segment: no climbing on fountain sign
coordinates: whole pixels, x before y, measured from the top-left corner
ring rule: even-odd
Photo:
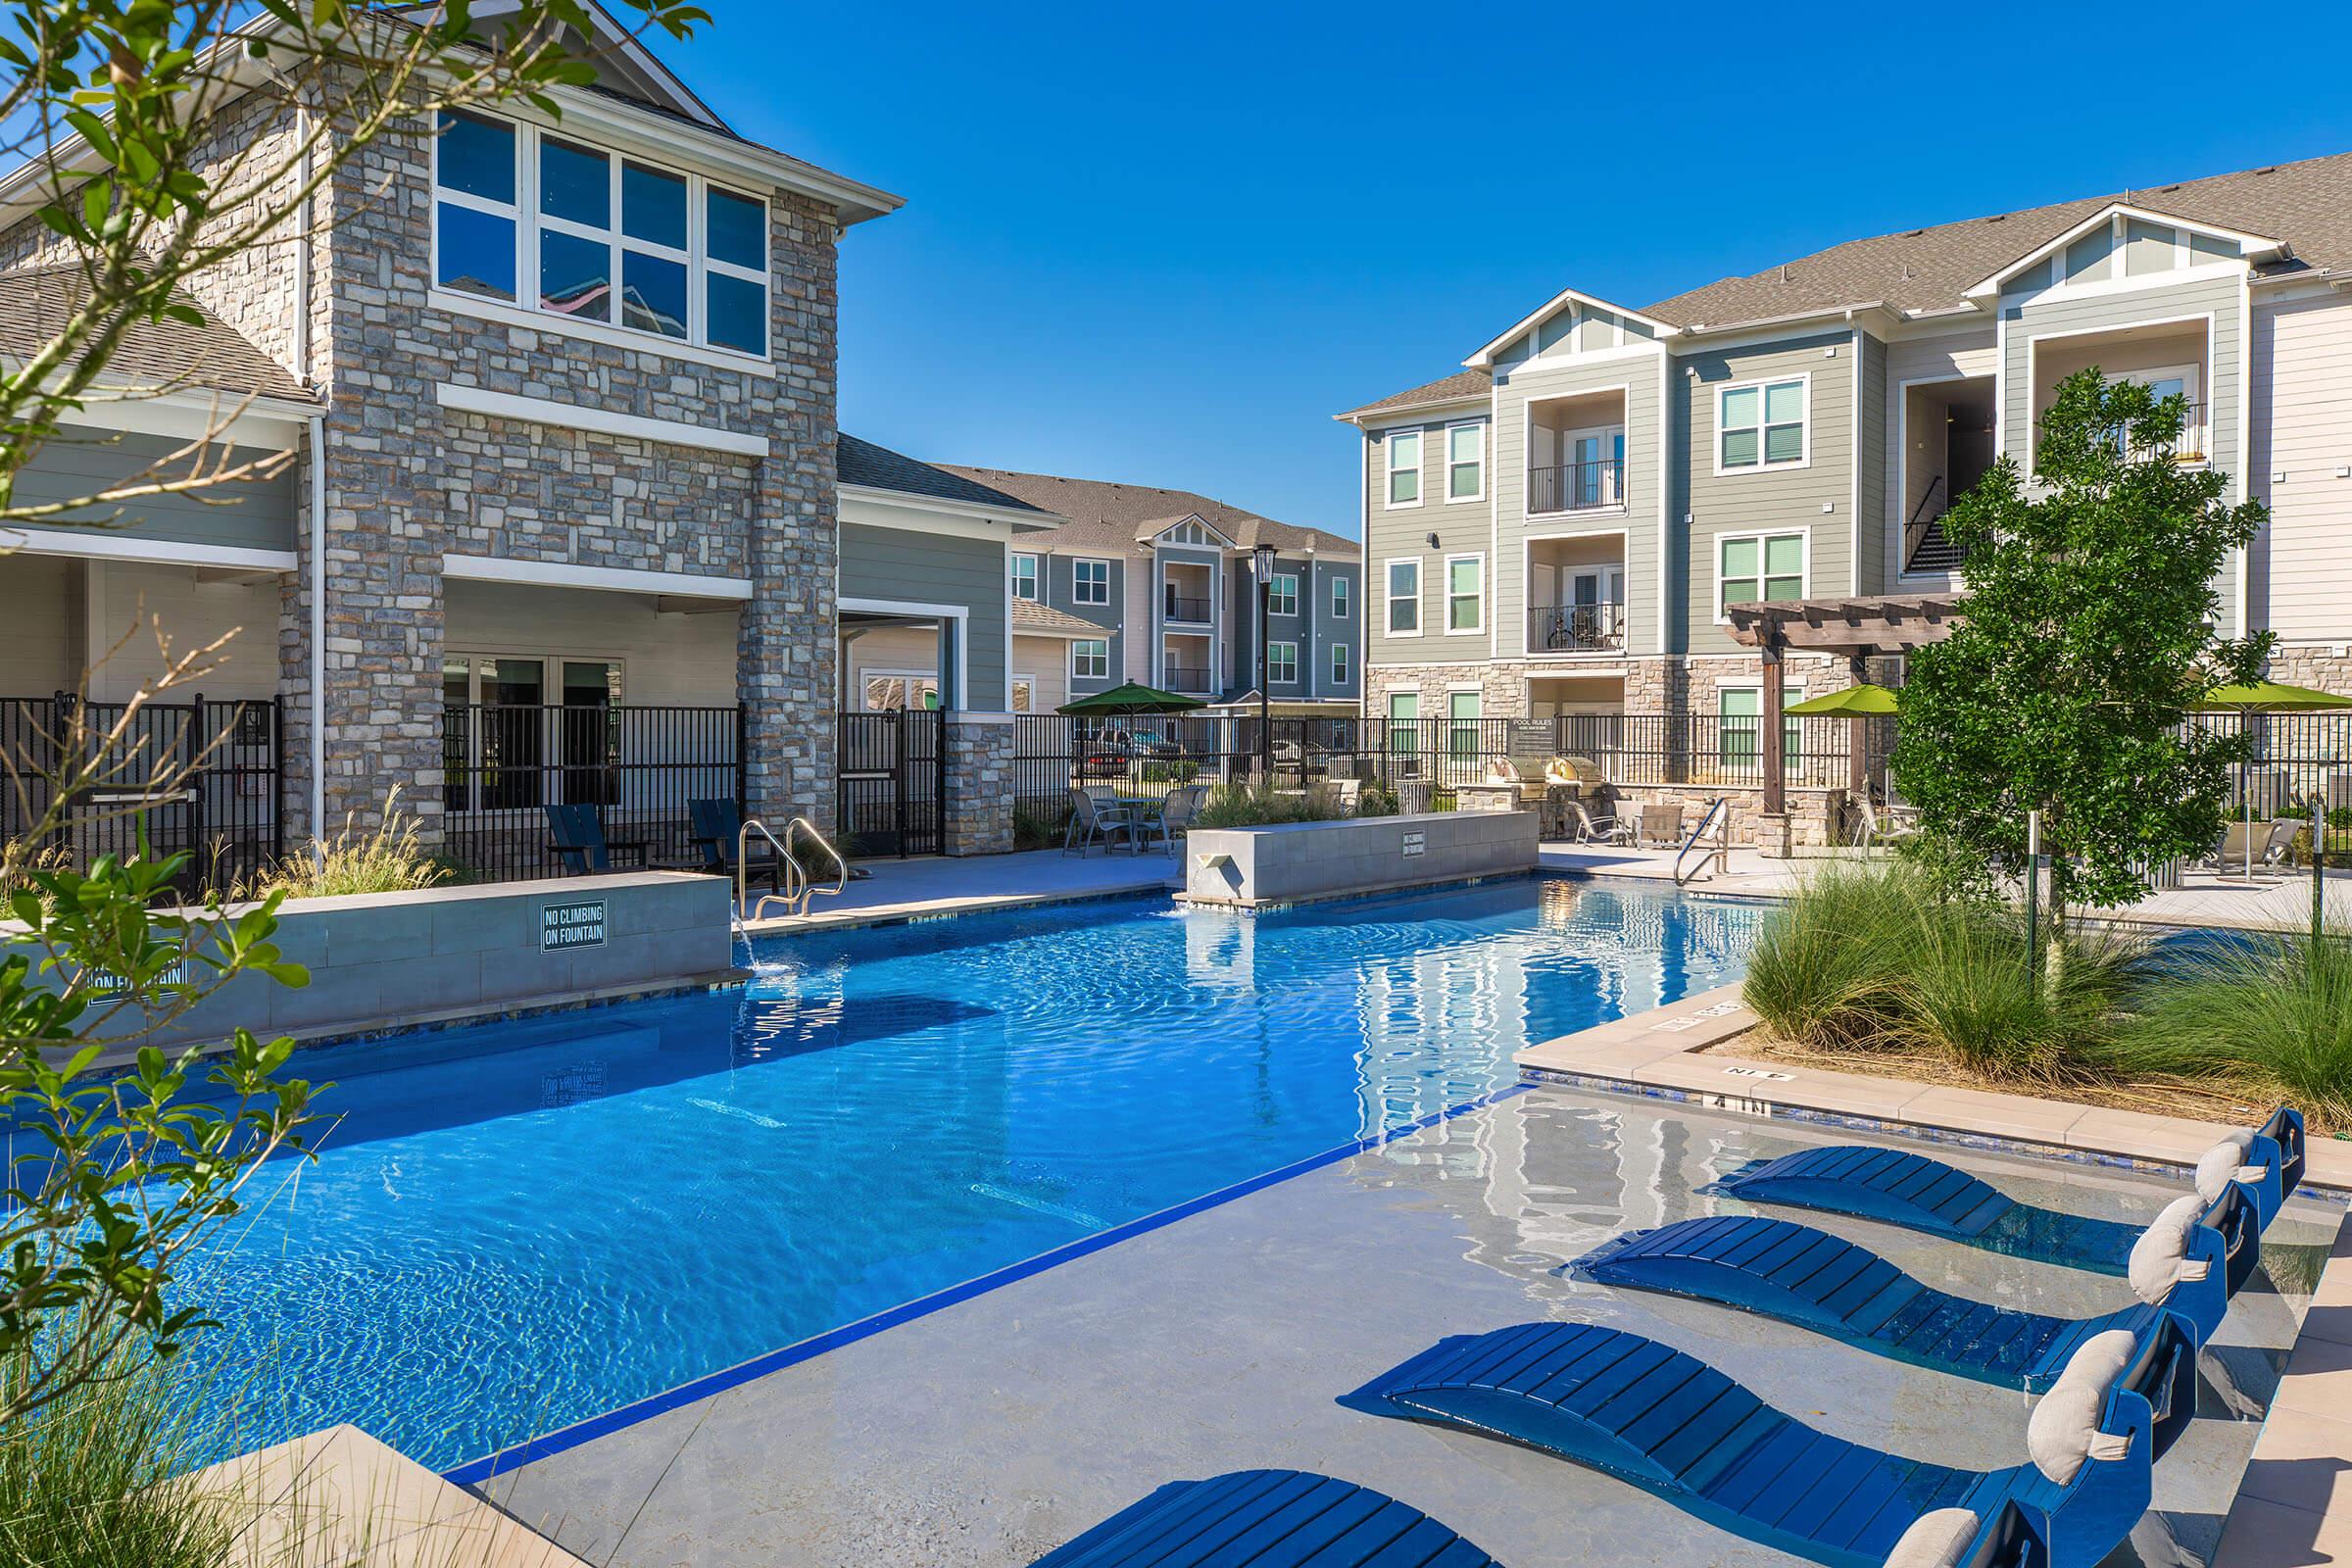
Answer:
[[[606,942],[607,909],[605,900],[546,904],[542,907],[542,950],[549,951],[600,947]]]

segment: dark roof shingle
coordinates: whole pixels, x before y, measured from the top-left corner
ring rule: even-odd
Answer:
[[[192,306],[203,318],[201,326],[172,318],[132,321],[122,336],[100,379],[102,384],[166,390],[183,388],[294,401],[313,401],[313,396],[295,376],[235,330],[183,296],[174,303]],[[0,354],[21,364],[47,346],[88,296],[87,277],[77,266],[43,266],[0,271]]]
[[[838,435],[837,464],[839,483],[993,509],[1039,513],[1043,510],[1026,501],[956,473],[845,433]]]
[[[1361,550],[1356,541],[1327,531],[1278,522],[1193,492],[1138,485],[945,464],[947,470],[1005,491],[1068,520],[1054,531],[1051,544],[1124,553],[1135,548],[1149,524],[1167,525],[1195,514],[1245,549],[1264,541],[1282,549],[1354,556]]]
[[[1402,408],[1488,396],[1492,390],[1492,377],[1488,371],[1477,369],[1465,369],[1455,373],[1344,413],[1338,417],[1348,418]]]

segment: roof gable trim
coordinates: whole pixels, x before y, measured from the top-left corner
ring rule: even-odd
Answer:
[[[1563,290],[1462,362],[1466,368],[1482,369],[1491,368],[1496,355],[1514,341],[1539,325],[1565,305],[1580,304],[1610,313],[1650,327],[1662,337],[1674,335],[1679,329],[1674,325],[1622,305],[1573,288]]]
[[[2071,246],[2078,240],[2122,217],[2226,240],[2236,245],[2242,260],[2252,262],[2271,258],[2286,250],[2286,241],[2276,237],[2254,234],[2162,211],[2118,202],[2108,204],[1963,291],[1963,298],[1974,302],[1996,296],[2005,282]]]

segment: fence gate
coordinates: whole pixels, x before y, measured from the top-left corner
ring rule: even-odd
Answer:
[[[943,854],[946,796],[945,710],[919,709],[850,712],[840,714],[837,821],[849,852],[867,856]]]

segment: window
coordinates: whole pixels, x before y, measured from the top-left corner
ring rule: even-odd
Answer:
[[[1450,502],[1483,500],[1483,425],[1473,423],[1449,426],[1446,431],[1446,498]]]
[[[1298,612],[1298,579],[1297,573],[1277,573],[1271,576],[1269,593],[1268,613],[1275,615],[1296,616]]]
[[[1074,603],[1085,605],[1107,605],[1109,601],[1109,562],[1102,560],[1080,560],[1073,562],[1072,596]]]
[[[1394,753],[1411,754],[1416,751],[1419,727],[1419,700],[1417,692],[1391,692],[1388,701],[1389,734],[1388,750]]]
[[[1483,556],[1461,556],[1446,558],[1446,630],[1448,634],[1477,632],[1483,630]]]
[[[1016,599],[1035,602],[1038,598],[1038,557],[1030,554],[1016,554],[1011,557],[1011,592]]]
[[[476,114],[444,113],[435,142],[434,284],[445,289],[522,306],[573,320],[762,357],[767,353],[768,274],[766,203],[548,131]]]
[[[869,670],[863,675],[862,686],[865,710],[871,711],[913,710],[933,710],[942,706],[937,676],[930,672],[901,672]]]
[[[1448,754],[1456,760],[1474,759],[1479,756],[1483,709],[1482,693],[1476,690],[1456,690],[1448,693]]]
[[[1418,430],[1398,430],[1391,433],[1387,441],[1388,480],[1388,506],[1393,507],[1419,505],[1421,495],[1422,436]]]
[[[1808,379],[1799,378],[1724,388],[1719,395],[1720,411],[1718,471],[1804,466],[1808,458],[1807,430]]]
[[[1102,679],[1107,677],[1109,667],[1108,639],[1078,639],[1071,642],[1071,675],[1073,679]]]
[[[1726,686],[1718,689],[1719,757],[1725,768],[1756,770],[1760,766],[1762,714],[1761,688],[1755,686]],[[1803,721],[1800,717],[1784,715],[1784,771],[1795,769],[1800,752]]]
[[[1296,642],[1272,641],[1268,643],[1267,662],[1268,679],[1270,684],[1294,685],[1298,683],[1298,646]]]
[[[1350,678],[1350,658],[1349,647],[1345,643],[1336,643],[1331,648],[1331,678],[1334,686],[1346,686]]]
[[[1387,626],[1390,634],[1396,636],[1419,636],[1419,562],[1415,560],[1391,561],[1387,566]]]
[[[618,661],[555,657],[516,657],[456,652],[444,657],[444,704],[460,710],[444,728],[444,805],[448,811],[537,807],[557,803],[613,805],[617,798],[618,730],[623,669]]]
[[[1331,580],[1331,614],[1334,619],[1348,619],[1349,614],[1349,583],[1346,577],[1336,576]]]
[[[1766,535],[1727,536],[1719,539],[1718,620],[1727,605],[1804,598],[1806,537],[1801,532]]]
[[[1035,688],[1034,676],[1016,675],[1011,678],[1009,693],[1010,710],[1017,713],[1025,713],[1033,710]]]

